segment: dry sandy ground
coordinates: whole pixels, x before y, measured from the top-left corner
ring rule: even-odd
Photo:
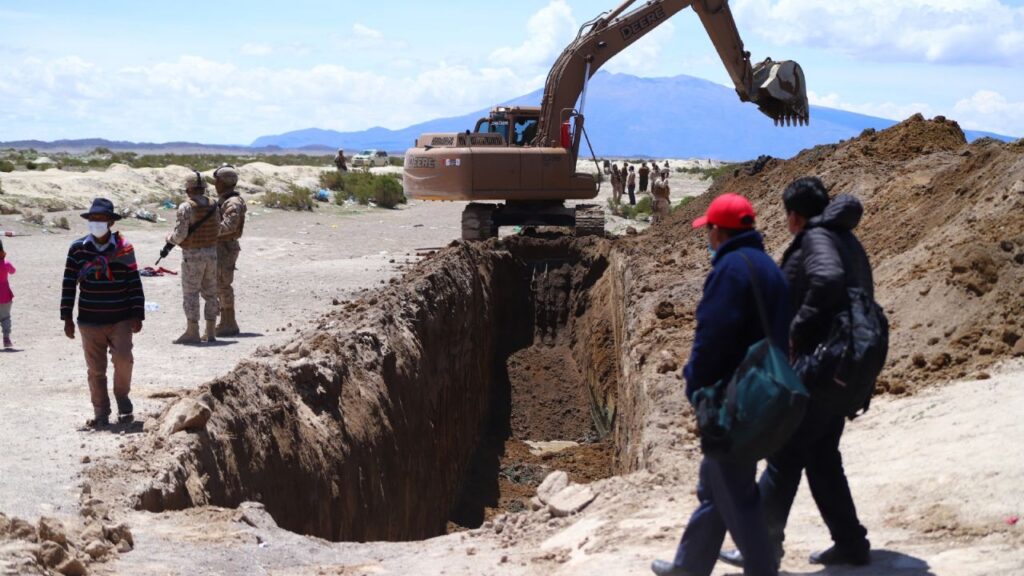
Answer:
[[[826,546],[828,540],[806,490],[800,494],[791,522],[784,571],[790,574],[1008,575],[1024,573],[1023,528],[1005,522],[1024,508],[1018,482],[1024,475],[1024,365],[1010,363],[985,382],[960,382],[930,389],[908,399],[879,399],[869,414],[851,425],[843,444],[854,493],[876,551],[873,568],[820,571],[804,563],[808,552]],[[651,558],[670,556],[694,501],[693,489],[698,450],[684,443],[672,472],[656,475],[640,473],[596,483],[597,500],[576,517],[554,520],[543,511],[509,516],[481,529],[413,543],[335,544],[282,531],[256,507],[239,510],[204,509],[162,514],[123,513],[135,533],[136,549],[114,562],[94,567],[99,574],[645,574]],[[147,300],[160,304],[136,339],[134,396],[138,413],[154,413],[168,391],[193,388],[228,369],[259,346],[278,343],[338,300],[392,277],[402,262],[416,259],[415,248],[443,246],[458,236],[459,204],[414,203],[400,210],[351,212],[332,207],[311,215],[268,211],[257,206],[247,228],[237,278],[240,322],[246,335],[215,346],[180,347],[169,344],[183,326],[179,281],[173,277],[145,279]],[[4,239],[18,273],[14,278],[16,352],[0,354],[0,405],[6,409],[0,423],[0,512],[33,519],[45,514],[68,518],[76,515],[82,460],[115,454],[125,435],[79,431],[90,410],[80,347],[63,336],[57,310],[65,247],[80,231],[48,234],[19,222],[16,216],[2,216],[0,229],[32,233],[33,237]],[[137,247],[142,264],[154,260],[168,226],[127,220],[122,226]],[[80,198],[88,198],[106,184],[83,188]],[[163,265],[178,270],[181,257],[176,253]],[[20,190],[5,179],[5,192],[17,195]],[[738,573],[721,565],[715,575]]]
[[[257,346],[277,343],[332,304],[358,289],[375,285],[394,274],[400,264],[415,258],[415,248],[443,246],[459,234],[459,205],[431,203],[395,211],[371,210],[353,214],[328,205],[316,213],[284,213],[255,207],[248,223],[236,278],[239,322],[245,334],[213,346],[187,347],[170,345],[185,325],[178,277],[144,278],[146,301],[159,304],[161,310],[149,313],[142,333],[135,338],[135,370],[132,395],[139,413],[156,409],[162,392],[196,385],[232,368],[240,358],[250,355]],[[12,279],[15,301],[13,312],[15,352],[0,353],[0,404],[5,408],[0,429],[4,449],[0,453],[0,511],[30,517],[52,513],[73,513],[77,500],[76,476],[82,459],[112,452],[123,438],[112,434],[77,431],[91,412],[85,380],[85,365],[79,342],[65,339],[59,317],[60,284],[68,243],[83,234],[82,220],[69,213],[75,229],[57,234],[19,223],[14,216],[0,217],[0,229],[29,233],[31,237],[5,238],[5,247],[18,272]],[[153,265],[170,225],[127,220],[119,226],[135,246],[140,265]],[[180,251],[176,250],[160,265],[180,271]]]

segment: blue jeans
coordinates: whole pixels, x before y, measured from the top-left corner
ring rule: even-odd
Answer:
[[[760,502],[760,493],[755,481],[756,463],[730,463],[705,456],[702,461],[697,492],[699,505],[691,517],[680,542],[674,564],[696,576],[709,576],[717,560],[727,529],[744,557],[744,574],[748,576],[777,576],[777,571]]]

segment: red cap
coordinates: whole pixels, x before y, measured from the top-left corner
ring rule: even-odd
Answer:
[[[709,206],[705,215],[693,221],[692,226],[698,228],[710,224],[723,228],[738,230],[754,228],[756,214],[752,205],[745,197],[732,193],[726,193],[714,199]]]

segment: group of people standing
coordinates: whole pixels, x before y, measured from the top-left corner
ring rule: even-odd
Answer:
[[[640,195],[648,193],[648,185],[650,184],[652,200],[652,223],[656,224],[664,220],[670,212],[671,202],[670,198],[669,173],[669,164],[666,160],[663,167],[659,169],[657,162],[652,161],[650,168],[646,161],[642,162],[638,170],[626,161],[621,169],[617,165],[605,160],[606,170],[610,177],[612,188],[612,202],[617,206],[621,204],[623,194],[627,192],[630,205],[635,206],[637,202],[636,198],[638,182]],[[651,176],[652,172],[656,173],[652,183]]]
[[[77,295],[77,329],[81,337],[94,416],[87,424],[97,430],[110,424],[111,408],[107,385],[107,356],[113,364],[113,392],[118,411],[118,422],[125,425],[135,420],[130,396],[133,365],[133,335],[141,332],[145,318],[145,297],[133,245],[112,227],[121,217],[110,200],[98,197],[81,217],[87,220],[89,234],[73,242],[68,251],[63,280],[60,310],[66,337],[76,338],[76,320],[73,315]],[[206,181],[198,171],[186,178],[183,188],[188,198],[178,206],[175,225],[166,241],[183,249],[181,276],[183,301],[187,324],[186,331],[173,343],[191,344],[203,341],[214,342],[217,336],[232,336],[240,333],[235,317],[233,278],[245,222],[246,204],[236,190],[239,175],[234,167],[226,165],[215,170],[213,178],[218,197],[216,201],[206,196]],[[205,335],[199,336],[200,296],[204,299]]]
[[[178,206],[174,228],[167,238],[167,243],[182,247],[182,270],[181,270],[184,307],[187,323],[185,332],[173,343],[178,344],[194,344],[202,341],[213,342],[217,336],[231,336],[239,334],[234,307],[233,275],[240,250],[239,240],[244,230],[246,204],[235,189],[238,179],[237,171],[232,166],[223,166],[214,171],[213,177],[218,200],[214,201],[206,195],[207,185],[201,173],[195,171],[183,184],[188,198]],[[200,296],[204,302],[203,311],[205,327],[202,337],[199,332]],[[221,320],[219,325],[215,325],[219,315]]]
[[[684,372],[687,398],[693,403],[696,391],[730,379],[753,344],[767,337],[787,353],[794,366],[826,340],[832,321],[849,306],[845,292],[851,285],[874,297],[872,273],[866,252],[853,232],[864,213],[859,200],[846,194],[830,199],[823,182],[815,177],[797,179],[786,188],[781,197],[792,239],[779,266],[765,253],[763,239],[755,227],[756,214],[750,202],[738,194],[725,194],[713,200],[704,216],[693,222],[693,227],[706,229],[712,264],[696,314],[697,325],[692,350]],[[810,556],[810,563],[824,565],[867,565],[871,560],[866,528],[860,523],[843,466],[839,447],[847,415],[827,402],[827,382],[805,382],[811,398],[797,430],[777,452],[769,456],[759,482],[755,479],[757,461],[738,461],[705,454],[701,463],[697,491],[699,505],[689,520],[673,561],[653,561],[652,571],[661,576],[709,576],[718,560],[742,567],[744,575],[777,576],[783,555],[785,527],[802,475],[806,473],[811,493],[835,545]],[[727,530],[739,550],[720,551]],[[765,309],[767,318],[759,322],[758,308]]]

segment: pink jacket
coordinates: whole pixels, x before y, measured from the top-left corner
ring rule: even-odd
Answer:
[[[10,288],[8,277],[16,273],[15,267],[9,262],[3,259],[0,259],[0,304],[7,304],[12,302],[14,295]]]

